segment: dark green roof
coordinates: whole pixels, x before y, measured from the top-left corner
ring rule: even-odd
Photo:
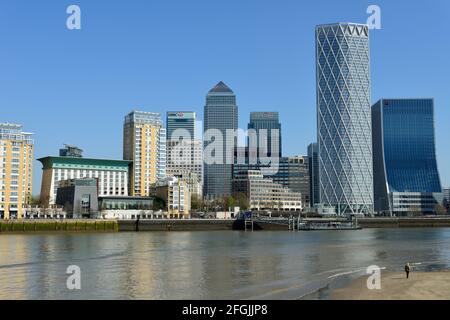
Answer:
[[[64,168],[85,169],[89,168],[96,169],[107,169],[124,170],[128,170],[128,168],[132,162],[128,160],[122,160],[100,159],[83,158],[67,157],[56,157],[51,156],[38,159],[37,160],[41,162],[43,166],[43,169],[56,168]]]

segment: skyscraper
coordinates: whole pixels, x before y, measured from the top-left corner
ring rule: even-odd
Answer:
[[[23,132],[22,126],[17,124],[1,123],[0,126],[0,219],[9,219],[22,218],[24,213],[24,208],[31,203],[32,192],[32,180],[33,166],[34,144],[31,133]]]
[[[318,152],[318,147],[317,143],[313,143],[308,146],[309,169],[310,185],[309,183],[310,189],[310,198],[311,206],[313,206],[320,203],[319,183]]]
[[[167,140],[174,140],[173,133],[179,129],[184,131],[185,130],[188,135],[186,138],[183,131],[183,138],[195,139],[195,129],[196,113],[189,111],[168,111],[166,120],[167,132]],[[178,136],[179,136],[182,131],[178,131]]]
[[[381,99],[372,108],[373,134],[373,157],[374,181],[375,211],[398,215],[404,215],[413,213],[430,214],[435,213],[437,203],[442,204],[442,190],[437,166],[436,157],[434,127],[434,99]]]
[[[281,123],[279,121],[279,116],[278,112],[250,112],[250,121],[248,125],[248,130],[255,129],[256,136],[255,147],[257,147],[258,153],[258,159],[260,155],[270,157],[282,157]],[[251,139],[249,139],[249,147],[252,147],[250,143]]]
[[[204,110],[204,191],[205,197],[212,198],[222,197],[231,194],[232,190],[232,166],[234,159],[234,148],[237,143],[236,136],[233,134],[238,127],[238,108],[236,104],[236,97],[232,90],[223,82],[219,82],[215,87],[210,90],[206,97],[206,104]],[[208,146],[213,143],[221,149],[208,153]],[[220,141],[210,137],[218,134],[222,135]]]
[[[339,23],[328,25],[316,26],[317,93],[318,133],[320,193],[321,202],[336,207],[337,214],[367,214],[373,212],[373,180],[372,157],[371,106],[370,56],[369,47],[369,30],[367,25],[348,23]]]
[[[203,174],[202,141],[195,138],[195,130],[196,116],[195,112],[167,112],[167,159],[166,170],[167,176],[176,176],[191,181],[188,185],[192,188],[191,193],[201,197],[202,193],[192,189],[199,189],[197,185],[203,186]]]
[[[137,111],[133,111],[125,117],[124,126],[123,151],[123,159],[133,161],[132,169],[130,173],[131,179],[130,191],[131,195],[146,196],[150,195],[150,187],[159,180],[164,179],[166,174],[166,130],[163,126],[163,122],[159,113]]]

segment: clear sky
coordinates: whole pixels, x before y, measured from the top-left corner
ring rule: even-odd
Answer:
[[[283,128],[283,150],[286,155],[305,154],[307,145],[316,140],[315,63],[314,25],[337,22],[367,22],[367,6],[375,4],[381,7],[382,29],[371,31],[372,102],[380,98],[413,97],[434,97],[438,162],[443,186],[450,186],[450,124],[450,40],[450,0],[419,1],[399,0],[348,1],[324,0],[307,1],[291,0],[108,0],[44,0],[40,1],[18,0],[0,0],[0,122],[22,123],[26,131],[35,132],[36,158],[56,154],[64,142],[84,148],[86,157],[122,158],[122,125],[124,115],[134,109],[164,113],[168,110],[194,110],[202,118],[206,92],[222,79],[237,94],[240,127],[246,128],[250,111],[279,111]],[[82,30],[67,30],[66,25],[66,8],[72,4],[80,5],[82,15]],[[34,194],[40,191],[41,165],[35,162]]]

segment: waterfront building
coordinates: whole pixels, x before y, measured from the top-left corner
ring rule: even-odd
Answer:
[[[183,180],[176,177],[167,177],[164,181],[160,181],[155,184],[155,195],[160,198],[163,199],[167,206],[167,218],[190,218],[190,213],[191,205],[190,192],[187,183]]]
[[[372,157],[371,104],[370,56],[369,43],[369,29],[367,25],[348,23],[339,23],[327,25],[316,26],[316,57],[317,61],[316,70],[317,93],[318,139],[320,191],[320,201],[326,205],[335,206],[339,215],[361,214],[371,214],[373,210],[373,180]]]
[[[310,198],[311,206],[313,206],[320,203],[320,196],[319,171],[318,148],[318,143],[313,143],[308,146],[309,169],[310,183]]]
[[[133,111],[125,117],[124,125],[123,148],[123,159],[132,161],[132,167],[130,177],[130,194],[134,196],[148,196],[150,191],[150,187],[159,180],[164,179],[166,175],[166,130],[163,125],[163,122],[159,113],[137,111]]]
[[[64,180],[73,179],[94,178],[98,180],[98,192],[100,196],[127,196],[129,192],[128,186],[129,184],[129,173],[132,161],[122,160],[92,159],[88,158],[54,157],[49,157],[38,159],[42,164],[43,168],[40,200],[42,206],[50,206],[55,205],[59,182]]]
[[[0,219],[21,219],[24,215],[24,208],[30,204],[32,195],[32,179],[33,169],[34,143],[31,133],[24,132],[22,126],[18,124],[0,123]]]
[[[65,148],[60,149],[59,154],[62,157],[73,157],[82,158],[83,156],[83,150],[75,146],[73,146],[65,144],[64,147]]]
[[[248,157],[245,163],[238,163],[237,160],[233,166],[233,177],[237,176],[242,172],[250,170],[259,170],[263,176],[270,179],[275,183],[279,184],[287,188],[293,192],[300,193],[303,206],[307,208],[310,204],[310,193],[309,158],[306,156],[293,156],[291,157],[281,157],[276,165],[264,165],[260,163],[254,164],[249,164]],[[243,148],[239,148],[238,152],[244,152]],[[233,189],[234,194],[237,191]]]
[[[301,194],[297,192],[293,192],[288,188],[274,182],[272,179],[264,177],[260,170],[248,170],[246,171],[242,171],[236,174],[233,179],[233,189],[235,193],[244,193],[247,197],[251,210],[267,210],[290,211],[301,211],[302,207]]]
[[[450,211],[450,188],[444,188],[443,190],[444,202],[444,207],[448,210],[446,211]]]
[[[167,140],[178,140],[180,136],[187,140],[191,140],[195,139],[195,131],[196,113],[191,111],[168,111],[166,117]],[[174,134],[178,129],[176,136]]]
[[[182,180],[186,183],[190,192],[191,197],[195,195],[197,197],[200,199],[203,198],[203,185],[201,181],[201,176],[200,176],[196,173],[190,170],[179,170],[172,173],[168,176],[168,177],[172,176]]]
[[[163,218],[163,212],[153,212],[153,198],[149,197],[125,196],[103,196],[98,198],[100,216],[105,219],[146,219]]]
[[[84,178],[80,179],[71,179],[59,181],[59,186],[57,190],[56,205],[64,207],[65,212],[67,213],[67,218],[97,218],[99,209],[98,204],[98,190],[97,179],[91,178]]]
[[[230,196],[232,191],[232,176],[233,154],[234,147],[237,145],[237,139],[234,133],[238,128],[238,107],[236,103],[236,96],[230,88],[223,82],[219,82],[215,87],[210,90],[206,97],[206,102],[204,111],[204,195],[208,198],[218,198]],[[217,142],[209,136],[215,133],[220,134],[222,143],[220,153],[217,149],[215,156],[215,161],[211,160],[212,156],[206,152],[209,144]]]
[[[396,215],[419,214],[432,214],[436,212],[436,205],[442,203],[442,190],[437,166],[435,142],[434,121],[434,99],[380,99],[372,108],[373,148],[374,185],[375,203],[375,211]]]
[[[254,129],[255,135],[255,141],[249,137],[248,142],[248,146],[251,148],[256,148],[258,157],[257,160],[261,157],[275,157],[280,158],[282,154],[281,124],[279,121],[279,112],[250,112],[250,121],[248,125],[249,132]]]

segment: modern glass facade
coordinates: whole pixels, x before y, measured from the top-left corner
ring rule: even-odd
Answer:
[[[248,130],[254,130],[256,135],[255,144],[253,147],[250,143],[250,139],[248,145],[250,148],[255,147],[258,151],[258,158],[261,154],[264,157],[280,157],[282,156],[281,123],[279,121],[279,116],[278,112],[250,112],[250,121],[248,125]]]
[[[195,129],[196,113],[189,111],[168,111],[166,120],[167,130],[167,139],[170,140],[174,139],[179,140],[181,130],[177,132],[177,137],[173,136],[174,132],[178,129],[183,130],[183,135],[182,133],[183,138],[190,140],[195,139]],[[184,134],[185,132],[186,136]]]
[[[310,185],[309,183],[310,191],[310,198],[311,206],[313,206],[320,203],[319,183],[318,152],[318,147],[317,143],[313,143],[308,146],[309,169]]]
[[[435,212],[435,205],[440,200],[434,198],[442,198],[442,190],[437,166],[435,145],[434,126],[434,104],[433,99],[381,99],[372,108],[373,134],[373,152],[375,211],[387,211],[394,214],[405,214],[413,212],[431,213]]]
[[[369,30],[367,25],[348,23],[339,23],[328,25],[316,26],[317,92],[318,133],[320,192],[320,198],[321,202],[328,205],[335,206],[338,214],[368,214],[373,212],[373,182],[371,116],[370,111],[371,91],[370,68]]]
[[[236,104],[236,97],[232,90],[223,82],[219,82],[215,87],[210,90],[206,97],[206,104],[204,110],[204,129],[205,135],[210,130],[221,133],[223,141],[222,149],[219,154],[223,155],[220,160],[212,162],[210,154],[206,153],[206,149],[212,141],[204,141],[204,195],[209,198],[216,198],[231,195],[232,189],[232,175],[233,153],[234,147],[237,143],[237,138],[233,135],[227,134],[227,130],[235,131],[238,127],[238,108]],[[231,155],[226,153],[227,147],[231,148]],[[216,153],[215,158],[220,158]]]
[[[254,164],[248,162],[248,157],[246,157],[246,163],[240,163],[236,162],[233,166],[233,177],[235,177],[243,172],[254,170],[260,171],[265,178],[270,178],[275,183],[279,184],[293,192],[301,193],[302,205],[306,207],[310,206],[310,193],[309,158],[305,156],[294,156],[292,157],[281,157],[277,165],[275,166],[265,165],[260,163]],[[238,191],[233,189],[233,193]]]

